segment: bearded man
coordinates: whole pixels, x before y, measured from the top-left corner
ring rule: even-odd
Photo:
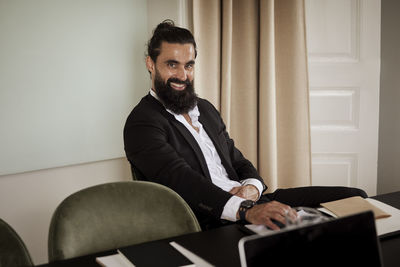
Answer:
[[[262,194],[267,188],[254,166],[242,154],[236,147],[226,130],[225,125],[219,113],[210,102],[197,96],[193,87],[195,59],[197,55],[196,44],[193,36],[187,29],[176,27],[172,21],[165,21],[157,26],[148,44],[146,66],[151,76],[152,84],[149,94],[145,96],[133,110],[127,119],[124,131],[124,143],[127,157],[137,178],[162,184],[174,190],[186,201],[194,212],[202,228],[208,229],[235,222],[247,222],[265,225],[272,229],[276,229],[285,224],[285,216],[295,217],[296,213],[290,206],[300,206],[315,207],[322,203],[352,196],[367,197],[366,193],[360,189],[344,187],[310,187],[279,189],[272,193]]]

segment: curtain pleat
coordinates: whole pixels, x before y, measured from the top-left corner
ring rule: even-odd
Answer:
[[[258,128],[258,105],[257,105],[258,93],[258,1],[254,0],[245,1],[235,0],[225,0],[222,4],[223,9],[222,57],[222,68],[221,101],[220,111],[223,117],[226,121],[229,132],[234,138],[240,148],[246,150],[245,154],[247,158],[257,165],[257,131],[253,131]],[[223,54],[226,47],[230,53]],[[225,20],[226,17],[230,18]]]
[[[308,77],[307,70],[307,55],[305,39],[305,19],[304,0],[222,0],[218,1],[208,0],[193,0],[193,18],[194,34],[199,46],[199,53],[196,63],[195,86],[199,95],[208,99],[218,108],[236,145],[257,168],[269,187],[269,191],[280,188],[310,185],[311,175]]]
[[[310,136],[309,111],[309,99],[306,44],[305,39],[305,14],[304,1],[288,0],[275,1],[275,45],[276,69],[275,73],[276,77],[277,128],[278,160],[278,178],[277,183],[278,187],[291,187],[296,186],[309,185],[311,181]]]
[[[208,0],[202,1],[193,1],[193,31],[195,35],[197,45],[198,55],[196,59],[195,74],[195,86],[197,94],[208,100],[219,110],[220,108],[220,83],[221,71],[220,67],[221,53],[221,8],[220,10],[221,5],[220,1]]]
[[[260,83],[258,104],[259,108],[259,126],[258,130],[259,136],[259,146],[258,171],[270,189],[276,189],[278,186],[278,163],[277,114],[276,77],[275,39],[275,22],[274,5],[275,1],[260,1],[260,47],[260,60],[259,65],[261,74],[259,78]]]

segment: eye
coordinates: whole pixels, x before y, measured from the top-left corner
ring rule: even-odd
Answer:
[[[176,68],[176,66],[177,64],[173,62],[167,62],[167,66],[171,68]]]
[[[193,69],[194,65],[195,64],[190,63],[192,64],[188,64],[184,67],[188,70],[189,70]]]

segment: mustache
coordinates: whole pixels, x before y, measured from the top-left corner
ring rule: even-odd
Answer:
[[[167,81],[167,85],[170,86],[170,83],[184,84],[189,86],[190,84],[191,86],[191,83],[189,79],[187,79],[183,81],[177,78],[169,78]]]

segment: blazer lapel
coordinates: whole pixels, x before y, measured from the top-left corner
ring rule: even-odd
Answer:
[[[171,121],[171,122],[183,136],[192,148],[196,156],[200,163],[200,165],[202,169],[205,176],[211,180],[211,178],[207,165],[206,161],[200,147],[195,139],[188,129],[181,123],[175,119],[175,117],[170,114],[173,118],[169,120]]]
[[[157,105],[160,112],[163,116],[167,118],[170,122],[178,131],[184,138],[186,141],[191,147],[199,162],[203,172],[207,178],[211,180],[211,178],[207,165],[206,161],[200,147],[195,139],[188,129],[171,114],[165,108],[160,102],[149,94],[148,96],[149,100],[150,101]]]
[[[221,161],[227,172],[229,178],[235,180],[239,180],[236,173],[229,163],[231,161],[226,158],[228,157],[229,159],[229,155],[224,154],[218,139],[218,134],[215,127],[210,126],[210,124],[206,117],[202,116],[201,115],[201,110],[199,120],[205,130],[212,141],[220,157]]]

